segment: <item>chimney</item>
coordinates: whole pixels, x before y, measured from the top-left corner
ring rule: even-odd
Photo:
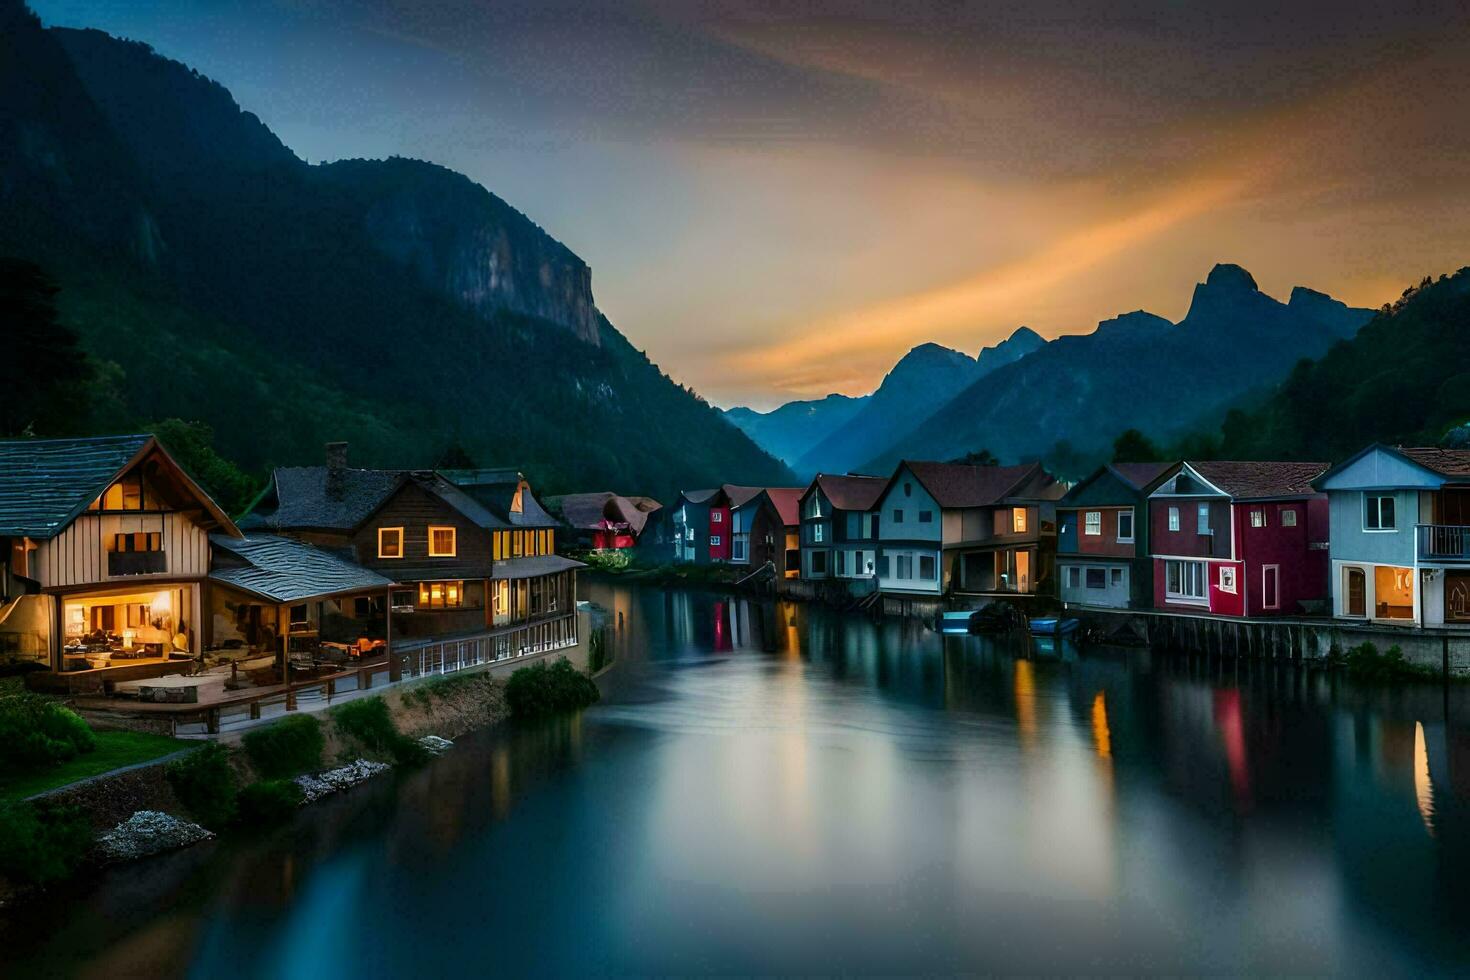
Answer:
[[[342,491],[343,473],[347,467],[347,456],[348,442],[338,441],[325,444],[326,466],[327,470],[326,479],[326,491],[329,496],[341,496]]]

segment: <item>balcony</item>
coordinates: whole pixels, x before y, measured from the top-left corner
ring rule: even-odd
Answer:
[[[167,571],[167,557],[164,551],[115,551],[107,553],[108,576],[127,576],[163,573]]]
[[[1433,562],[1463,562],[1470,563],[1470,526],[1456,525],[1421,524],[1416,526],[1418,560]]]

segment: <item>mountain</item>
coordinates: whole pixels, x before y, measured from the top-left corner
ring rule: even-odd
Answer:
[[[744,432],[768,453],[788,463],[793,463],[803,454],[853,417],[867,400],[868,396],[854,397],[831,393],[823,399],[789,402],[770,412],[761,413],[746,407],[735,407],[724,411],[725,418]]]
[[[1233,411],[1224,419],[1222,458],[1308,458],[1341,459],[1370,443],[1433,445],[1439,443],[1449,429],[1470,422],[1470,267],[1451,275],[1424,281],[1376,316],[1350,339],[1336,344],[1316,361],[1301,362],[1263,402],[1250,409]]]
[[[207,422],[221,452],[257,472],[270,465],[316,461],[324,441],[346,439],[363,465],[423,466],[449,452],[483,464],[521,464],[550,492],[609,485],[656,493],[732,480],[758,485],[789,483],[789,470],[725,423],[717,410],[663,374],[597,311],[587,264],[513,207],[459,173],[405,158],[306,165],[220,85],[138,43],[91,31],[45,29],[17,0],[0,0],[0,214],[0,254],[32,259],[55,281],[62,320],[79,335],[85,355],[67,396],[95,406],[88,431],[116,431],[175,417]]]
[[[854,416],[799,458],[793,466],[799,475],[848,472],[925,420],[955,395],[995,370],[1017,362],[1046,343],[1033,331],[1023,326],[999,345],[982,350],[978,358],[930,342],[913,348],[898,362]]]
[[[863,470],[884,473],[900,458],[949,459],[985,448],[1004,462],[1040,458],[1060,450],[1100,452],[1124,429],[1135,428],[1156,439],[1172,439],[1251,389],[1280,380],[1299,359],[1321,356],[1334,343],[1353,334],[1373,313],[1351,308],[1322,294],[1298,287],[1285,304],[1261,292],[1250,274],[1238,265],[1219,264],[1196,287],[1188,314],[1177,325],[1142,310],[1102,322],[1092,334],[1059,337],[1015,363],[1002,367],[970,385],[923,422],[866,460]]]

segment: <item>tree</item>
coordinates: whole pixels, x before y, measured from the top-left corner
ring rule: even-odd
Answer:
[[[972,451],[961,457],[951,460],[950,463],[979,466],[999,466],[999,460],[987,449],[982,449],[978,451]]]
[[[229,460],[221,456],[213,447],[213,430],[205,423],[171,418],[147,427],[169,453],[215,500],[230,515],[240,515],[259,489],[260,483]]]
[[[1113,463],[1157,462],[1160,454],[1156,445],[1137,429],[1131,428],[1122,433],[1113,443]]]
[[[87,388],[93,377],[91,365],[79,344],[77,335],[60,321],[56,305],[57,285],[38,265],[24,259],[0,257],[0,337],[6,338],[6,349],[0,359],[0,389],[6,394],[0,400],[0,435],[71,435],[83,417],[88,403]]]

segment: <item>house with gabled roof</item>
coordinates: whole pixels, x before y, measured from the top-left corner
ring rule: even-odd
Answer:
[[[1374,443],[1321,475],[1314,484],[1330,501],[1332,615],[1339,618],[1391,625],[1470,628],[1470,451],[1430,447],[1394,447]]]
[[[879,554],[879,517],[876,506],[888,482],[886,478],[870,476],[818,474],[800,498],[800,516],[801,578],[807,581],[841,580],[855,591],[869,591],[876,580]]]
[[[1329,515],[1327,497],[1312,486],[1327,468],[1325,463],[1282,461],[1187,461],[1149,494],[1149,530],[1154,568],[1154,606],[1162,610],[1248,617],[1313,613],[1327,598]]]
[[[805,488],[770,487],[760,488],[725,487],[726,492],[730,499],[731,563],[748,565],[756,569],[769,563],[780,578],[795,578],[799,573],[799,500]]]
[[[0,661],[29,660],[57,672],[96,672],[127,664],[135,677],[169,672],[171,662],[198,656],[205,642],[205,594],[210,568],[210,534],[236,539],[242,534],[229,517],[150,434],[90,438],[0,441]]]
[[[1113,608],[1151,608],[1153,604],[1153,565],[1149,550],[1148,494],[1178,469],[1180,463],[1115,463],[1102,466],[1070,489],[1057,503],[1057,569],[1058,595],[1065,603]]]
[[[661,517],[661,526],[653,541],[646,543],[675,563],[708,564],[712,559],[711,542],[725,535],[723,518],[728,516],[728,504],[721,514],[720,531],[712,530],[711,511],[718,508],[724,496],[721,488],[683,490]]]
[[[1066,489],[1038,463],[1006,467],[914,461],[903,461],[878,497],[879,529],[878,586],[883,593],[937,595],[952,591],[984,595],[1037,593],[1050,587],[1055,555],[1055,502]]]

